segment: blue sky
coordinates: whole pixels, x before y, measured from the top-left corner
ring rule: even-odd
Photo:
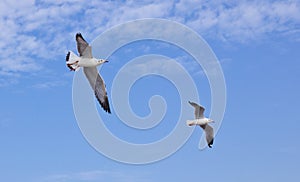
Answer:
[[[281,1],[166,1],[145,1],[137,3],[132,1],[117,2],[103,1],[12,1],[0,2],[1,51],[0,60],[0,91],[1,95],[0,130],[0,181],[48,182],[53,181],[69,182],[94,181],[224,181],[271,181],[299,181],[300,177],[298,172],[300,160],[299,156],[300,148],[299,138],[300,120],[297,116],[299,98],[300,58],[300,4],[297,0]],[[68,50],[76,51],[74,39],[76,32],[81,32],[89,43],[103,32],[116,25],[141,18],[163,18],[181,23],[192,29],[202,36],[212,49],[219,60],[226,80],[227,98],[226,110],[221,127],[217,134],[213,148],[200,151],[198,145],[202,132],[198,127],[182,148],[166,159],[146,165],[133,165],[116,162],[97,152],[84,138],[77,124],[73,109],[72,94],[73,74],[65,65],[65,55]],[[165,98],[168,105],[166,115],[162,123],[152,130],[140,131],[128,128],[118,119],[114,109],[112,115],[108,115],[98,108],[100,116],[104,118],[106,126],[116,135],[124,140],[139,143],[145,143],[158,140],[172,131],[178,117],[180,99],[174,86],[166,80],[155,76],[149,76],[141,79],[134,85],[129,95],[131,107],[138,116],[146,116],[149,112],[148,101],[151,96],[158,94]],[[197,84],[201,103],[207,108],[206,115],[210,114],[211,98],[209,83],[200,66],[196,64],[188,54],[173,45],[158,41],[146,40],[132,43],[121,48],[108,58],[110,62],[102,66],[101,73],[106,82],[110,101],[111,97],[112,82],[118,70],[126,63],[136,57],[148,54],[160,54],[176,60],[191,74]]]

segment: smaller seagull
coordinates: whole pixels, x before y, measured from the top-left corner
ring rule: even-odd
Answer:
[[[68,68],[72,71],[76,71],[80,69],[80,67],[83,67],[83,70],[91,86],[94,91],[95,95],[101,106],[106,112],[111,113],[109,105],[108,98],[104,81],[100,75],[99,74],[96,67],[109,61],[102,59],[97,59],[92,56],[92,48],[84,39],[81,34],[82,33],[77,33],[76,35],[77,49],[80,56],[79,58],[74,52],[70,51],[68,52],[66,58],[66,63]]]
[[[198,125],[203,129],[206,134],[206,140],[209,148],[211,148],[214,140],[214,133],[213,128],[207,123],[214,122],[212,119],[204,117],[203,112],[204,114],[205,109],[204,107],[197,104],[189,101],[189,105],[190,103],[195,109],[195,113],[194,111],[195,116],[195,120],[187,120],[187,125],[189,126]]]

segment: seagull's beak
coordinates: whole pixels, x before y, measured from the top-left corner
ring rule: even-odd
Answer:
[[[108,60],[104,60],[104,63],[110,62]]]

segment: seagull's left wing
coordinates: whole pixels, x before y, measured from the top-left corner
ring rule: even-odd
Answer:
[[[98,73],[97,68],[95,67],[84,67],[83,70],[90,84],[94,91],[95,95],[101,106],[106,112],[111,113],[108,99],[105,85],[104,81]]]
[[[195,109],[194,115],[195,113],[195,119],[205,118],[204,117],[203,112],[204,114],[205,108],[204,107],[197,104],[193,102],[190,102],[189,100],[189,104],[191,104]]]
[[[79,53],[80,56],[86,58],[92,58],[92,49],[82,36],[81,33],[77,33],[76,35],[77,49]]]

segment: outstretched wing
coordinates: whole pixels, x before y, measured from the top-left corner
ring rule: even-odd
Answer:
[[[77,33],[76,35],[77,49],[80,56],[86,58],[92,58],[92,49],[82,36],[81,33]]]
[[[105,84],[103,80],[100,75],[99,75],[96,67],[84,67],[83,70],[90,84],[94,91],[96,97],[101,106],[106,112],[111,113],[109,105]]]
[[[199,119],[204,118],[203,112],[204,114],[205,108],[204,107],[197,104],[193,102],[189,102],[191,101],[188,102],[195,108],[195,113],[194,111],[195,117],[195,119]]]
[[[200,125],[200,126],[204,131],[206,134],[206,140],[209,147],[209,148],[213,147],[210,145],[213,145],[214,137],[214,131],[212,127],[210,125],[206,124],[204,125]]]

